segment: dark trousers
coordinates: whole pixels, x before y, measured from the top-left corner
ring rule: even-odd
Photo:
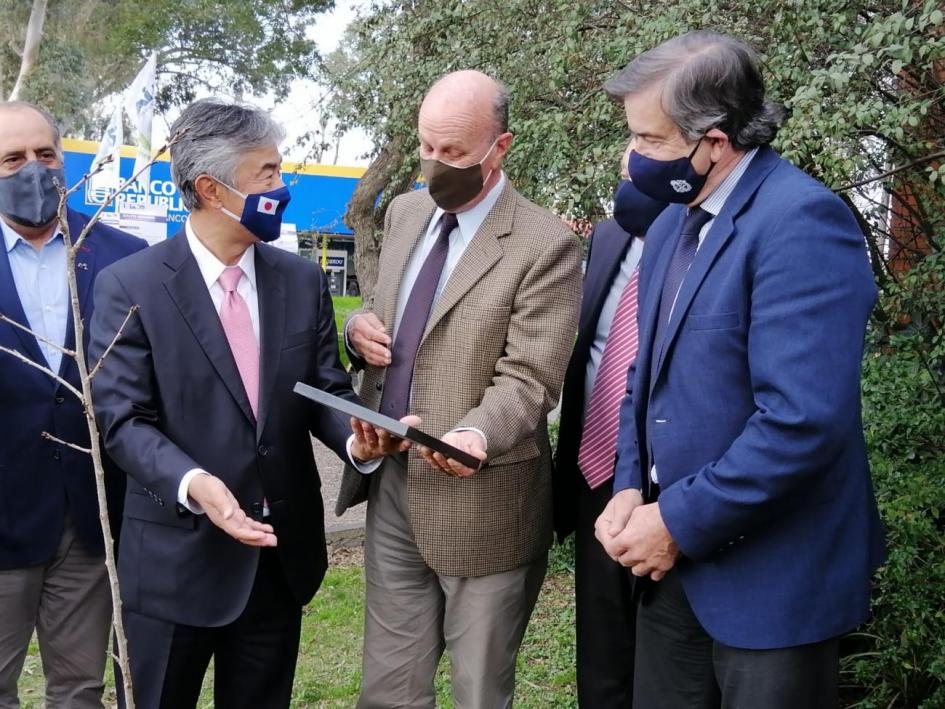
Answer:
[[[633,595],[634,579],[628,570],[610,559],[594,535],[594,523],[612,496],[612,478],[593,491],[582,481],[579,485],[575,539],[575,566],[577,677],[579,706],[589,709],[629,709],[632,703],[633,689],[636,606]]]
[[[837,706],[839,669],[838,642],[836,638],[808,645],[770,650],[750,650],[734,648],[712,640],[699,623],[692,611],[676,571],[672,571],[660,582],[647,584],[637,614],[637,657],[634,687],[634,708],[639,709],[814,709],[831,709]]]
[[[300,638],[301,608],[290,592],[275,549],[265,548],[261,553],[255,581],[246,608],[237,620],[225,626],[210,628],[180,625],[126,611],[124,616],[137,708],[142,709],[186,709],[197,705],[203,681],[210,659],[214,658],[214,706],[227,709],[280,709],[289,707]],[[121,677],[115,679],[121,696]],[[123,697],[119,696],[119,706],[124,707]]]

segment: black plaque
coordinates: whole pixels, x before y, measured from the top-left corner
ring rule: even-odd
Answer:
[[[399,438],[406,439],[440,453],[445,457],[456,461],[471,469],[478,470],[482,462],[474,456],[437,438],[397,420],[348,400],[297,381],[294,392],[330,408],[389,432]]]

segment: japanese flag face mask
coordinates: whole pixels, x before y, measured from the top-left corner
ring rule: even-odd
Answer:
[[[243,215],[239,216],[222,207],[221,211],[240,223],[249,231],[263,242],[272,242],[279,238],[281,231],[282,216],[291,198],[288,188],[284,186],[263,193],[245,194],[221,181],[220,184],[244,199]]]

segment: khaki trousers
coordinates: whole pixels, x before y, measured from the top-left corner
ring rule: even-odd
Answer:
[[[512,706],[518,650],[545,575],[547,560],[546,554],[527,565],[502,573],[472,578],[441,576],[427,566],[417,549],[409,519],[406,473],[401,457],[390,456],[375,474],[371,484],[366,524],[365,561],[366,601],[362,682],[359,709],[435,707],[434,676],[444,648],[449,653],[454,704],[457,709],[495,709]],[[457,544],[462,543],[462,530],[457,530]]]

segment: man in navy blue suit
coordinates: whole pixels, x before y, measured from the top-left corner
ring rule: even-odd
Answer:
[[[589,238],[578,336],[565,378],[553,480],[555,527],[559,543],[574,531],[577,682],[579,706],[601,709],[630,707],[632,699],[636,608],[633,575],[607,555],[594,536],[594,523],[612,496],[619,409],[626,386],[626,372],[636,355],[638,340],[636,311],[639,268],[647,228],[668,204],[645,196],[627,178],[627,151],[621,161],[621,180],[614,196],[614,217],[596,224]]]
[[[634,707],[831,707],[837,703],[838,637],[867,619],[871,574],[884,557],[883,533],[871,486],[860,414],[860,367],[866,323],[876,298],[863,236],[849,210],[827,188],[780,158],[770,147],[783,113],[766,98],[756,55],[739,40],[703,30],[677,37],[637,57],[604,86],[624,106],[633,139],[628,171],[636,186],[650,196],[680,204],[667,209],[649,229],[639,282],[640,347],[622,406],[613,498],[596,523],[596,534],[609,555],[648,581],[638,612]]]
[[[36,630],[46,678],[46,707],[101,707],[111,608],[93,469],[89,455],[43,438],[43,431],[82,447],[90,445],[86,420],[81,404],[66,388],[47,375],[8,354],[0,353],[0,630],[0,707],[18,706],[17,683],[32,635]],[[61,142],[57,124],[46,111],[24,102],[0,102],[0,313],[37,335],[0,321],[0,346],[15,351],[79,387],[78,367],[59,347],[72,349],[75,342],[66,273],[66,249],[56,216],[60,199],[55,182],[65,183]],[[85,323],[92,315],[92,283],[101,268],[146,246],[144,242],[101,224],[93,226],[76,260],[78,295]],[[67,219],[71,237],[76,240],[89,218],[68,209]],[[111,497],[119,502],[123,482],[117,471],[107,470]]]

